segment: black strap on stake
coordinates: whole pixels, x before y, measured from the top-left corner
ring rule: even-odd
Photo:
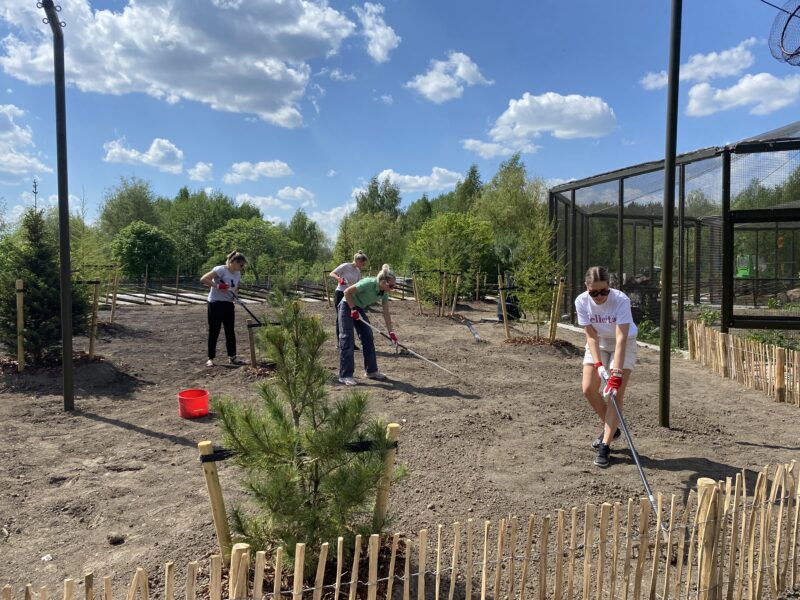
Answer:
[[[200,459],[201,463],[215,462],[225,460],[235,456],[240,453],[235,450],[223,448],[215,445],[212,453],[207,455],[200,455]],[[371,440],[346,443],[344,449],[352,453],[359,453],[373,451],[380,447],[378,442]],[[399,447],[396,440],[387,447],[395,449]]]

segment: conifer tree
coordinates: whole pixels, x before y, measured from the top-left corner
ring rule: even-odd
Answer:
[[[47,234],[43,211],[29,209],[23,216],[19,236],[10,243],[3,244],[8,253],[3,263],[9,266],[4,270],[8,278],[0,288],[0,340],[9,353],[15,354],[17,332],[15,279],[22,279],[25,287],[24,306],[24,345],[27,363],[36,366],[57,358],[61,347],[60,293],[59,282],[58,249]],[[73,286],[72,300],[73,316],[73,335],[85,334],[89,309],[86,292],[78,286]]]
[[[279,311],[280,325],[264,328],[259,335],[259,348],[277,365],[274,379],[260,386],[260,401],[256,406],[225,399],[214,401],[214,407],[219,414],[224,446],[236,451],[235,460],[246,472],[244,483],[256,507],[256,513],[237,506],[231,514],[233,530],[255,549],[267,549],[282,546],[290,557],[297,542],[306,542],[307,564],[316,563],[308,557],[324,542],[335,542],[338,536],[344,537],[350,550],[355,534],[374,534],[372,520],[375,497],[383,469],[383,460],[389,449],[385,436],[386,424],[367,415],[367,396],[363,393],[352,393],[335,401],[329,400],[325,386],[329,375],[320,362],[320,349],[326,338],[319,317],[305,315],[299,302],[284,302]],[[372,440],[371,451],[352,452],[353,443]]]

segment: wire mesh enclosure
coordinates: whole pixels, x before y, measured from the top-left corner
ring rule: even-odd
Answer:
[[[800,121],[724,147],[711,147],[680,155],[676,159],[676,217],[674,223],[672,320],[674,324],[673,344],[685,348],[685,320],[702,315],[713,320],[715,315],[725,331],[729,328],[800,330]],[[568,310],[562,317],[574,321],[573,299],[583,290],[583,274],[591,265],[607,265],[616,285],[630,297],[636,322],[654,328],[659,323],[663,240],[664,161],[653,161],[553,187],[549,197],[550,218],[556,227],[552,250],[565,267],[567,284],[563,301]]]

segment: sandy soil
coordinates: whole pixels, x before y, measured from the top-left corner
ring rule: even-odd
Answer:
[[[0,462],[0,585],[11,582],[15,595],[27,582],[59,590],[62,578],[113,575],[116,589],[125,589],[136,566],[144,566],[156,582],[165,561],[174,560],[180,578],[187,562],[213,554],[216,542],[196,445],[200,440],[219,438],[213,416],[190,421],[178,418],[176,392],[194,386],[243,400],[254,399],[254,377],[244,368],[204,368],[205,306],[122,308],[116,324],[102,330],[96,351],[104,360],[77,365],[75,412],[63,413],[58,371],[5,373],[0,380],[0,418],[4,424]],[[456,520],[542,513],[592,502],[623,500],[643,494],[640,479],[623,441],[617,442],[612,466],[605,471],[592,466],[591,441],[600,427],[580,393],[580,335],[560,330],[560,347],[505,344],[501,325],[480,319],[494,319],[493,305],[460,306],[458,311],[472,320],[484,343],[476,342],[466,326],[451,319],[417,316],[412,302],[391,303],[401,341],[461,376],[457,380],[410,356],[398,355],[379,339],[379,366],[390,378],[384,383],[358,379],[370,393],[374,412],[402,424],[399,457],[411,470],[408,479],[390,493],[395,530],[409,532]],[[724,380],[683,359],[673,358],[671,429],[658,427],[658,353],[642,348],[626,404],[626,415],[654,491],[685,496],[700,476],[723,478],[744,470],[751,487],[760,466],[800,458],[800,411]],[[244,500],[235,468],[218,462],[228,505]],[[322,357],[334,378],[338,361],[331,341]],[[334,311],[319,303],[307,305],[309,311],[322,312],[332,332]],[[248,354],[243,312],[237,320],[241,355]],[[331,383],[332,397],[346,392],[340,385]]]

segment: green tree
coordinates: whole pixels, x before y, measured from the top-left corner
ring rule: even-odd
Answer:
[[[0,341],[10,353],[16,353],[16,292],[13,283],[14,279],[22,279],[25,287],[24,308],[24,344],[26,361],[33,365],[40,365],[47,361],[57,358],[61,348],[61,309],[59,268],[57,247],[47,235],[42,211],[28,209],[23,216],[18,236],[9,236],[0,241],[0,263],[10,280],[8,285],[0,286]],[[85,290],[80,286],[72,286],[72,303],[73,335],[86,333],[87,316],[89,308]]]
[[[122,177],[119,186],[106,192],[101,208],[100,217],[100,227],[104,234],[111,238],[115,236],[123,229],[135,221],[139,221],[156,226],[160,224],[155,205],[156,199],[149,183],[135,177],[129,178]]]
[[[368,183],[367,189],[356,194],[356,213],[363,214],[374,214],[383,213],[396,219],[400,213],[399,207],[401,200],[399,187],[393,184],[388,176],[379,182],[377,176],[373,176]]]
[[[480,196],[483,186],[477,166],[473,164],[469,169],[464,179],[457,183],[455,189],[451,192],[441,195],[432,201],[432,208],[435,215],[441,214],[447,212],[469,212],[472,208],[475,202]]]
[[[408,232],[413,232],[419,229],[432,215],[432,204],[425,193],[420,198],[409,205],[403,216],[403,222],[404,230]]]
[[[297,258],[308,263],[312,263],[325,257],[328,253],[326,236],[317,223],[311,220],[302,209],[298,209],[293,216],[288,225],[287,230],[288,238],[298,245],[299,252]]]
[[[147,273],[149,277],[169,275],[173,275],[175,268],[175,244],[173,240],[158,228],[141,221],[136,221],[121,230],[112,242],[112,256],[119,265],[123,274],[129,277],[140,278]]]
[[[237,453],[233,459],[245,470],[244,484],[257,510],[249,511],[237,506],[232,512],[233,530],[254,548],[282,547],[291,558],[297,542],[305,542],[309,569],[317,563],[314,554],[323,542],[333,542],[339,535],[346,538],[345,548],[351,548],[355,536],[381,532],[384,523],[372,523],[372,510],[388,447],[385,437],[386,424],[368,416],[367,396],[363,393],[352,393],[333,401],[328,398],[326,388],[328,373],[320,358],[326,337],[319,317],[305,315],[299,302],[285,302],[279,312],[280,325],[259,330],[258,348],[276,364],[276,378],[259,386],[259,405],[223,399],[213,402],[219,416],[224,445]],[[347,445],[363,441],[373,441],[373,450],[357,453],[348,452]]]
[[[362,250],[366,253],[372,266],[377,270],[383,263],[389,263],[396,269],[404,267],[405,246],[402,226],[399,220],[385,213],[363,214],[356,213],[346,216],[340,224],[340,231],[334,251],[334,262],[338,263],[351,261],[355,251]]]
[[[248,260],[245,273],[247,280],[262,281],[270,271],[278,269],[282,264],[290,261],[300,250],[296,243],[290,240],[280,228],[260,218],[233,219],[211,233],[208,238],[208,245],[211,257],[205,265],[205,269],[224,263],[225,256],[235,249],[245,254]]]

